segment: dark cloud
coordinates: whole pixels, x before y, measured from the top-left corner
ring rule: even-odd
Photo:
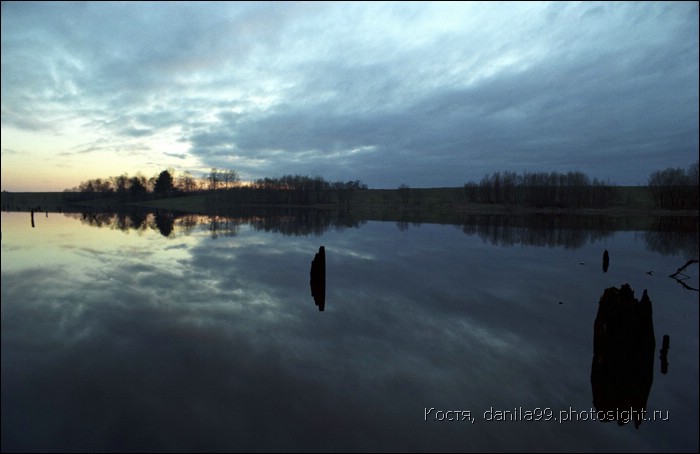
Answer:
[[[18,6],[3,4],[2,124],[36,132],[60,129],[64,121],[79,120],[93,133],[111,136],[110,143],[146,141],[167,130],[201,163],[201,168],[235,167],[245,179],[288,173],[321,174],[330,179],[360,179],[376,187],[393,187],[405,181],[415,186],[459,185],[498,170],[579,170],[623,185],[644,181],[650,172],[669,166],[687,166],[696,158],[698,146],[698,12],[696,3],[612,4],[427,5],[241,4],[205,4],[63,4]],[[179,161],[184,151],[170,156]]]
[[[184,158],[185,160],[188,156],[187,154],[181,153],[165,153],[166,156],[168,156],[183,160]]]

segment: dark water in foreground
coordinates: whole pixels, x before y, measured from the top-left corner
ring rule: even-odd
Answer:
[[[35,229],[30,226],[28,213],[2,213],[2,451],[11,451],[558,451],[698,451],[698,291],[698,264],[687,267],[685,285],[667,277],[690,258],[697,258],[697,232],[642,232],[568,228],[482,222],[462,226],[369,222],[295,228],[290,220],[189,218],[172,221],[157,218],[86,220],[70,215],[37,215]],[[638,426],[596,421],[591,384],[594,321],[604,289],[629,283],[639,299],[645,288],[652,302],[655,337],[653,380],[647,401],[648,419]],[[309,266],[320,245],[326,246],[326,309],[321,313],[312,300],[309,284]],[[667,373],[661,373],[662,335],[670,336]],[[601,270],[604,249],[611,255],[608,272]]]

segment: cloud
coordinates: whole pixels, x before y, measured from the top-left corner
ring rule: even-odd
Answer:
[[[163,153],[167,156],[173,157],[182,160],[187,159],[188,155],[184,153]]]
[[[458,185],[496,170],[579,170],[623,184],[666,165],[687,166],[698,149],[698,36],[697,3],[646,4],[328,4],[222,3],[207,4],[73,4],[29,5],[3,4],[2,118],[4,127],[50,133],[76,122],[94,136],[109,137],[115,148],[129,146],[135,138],[147,141],[168,129],[190,150],[170,156],[176,164],[184,153],[200,162],[200,168],[233,167],[248,179],[284,173],[321,174],[330,179],[361,179],[375,187],[394,187],[404,181],[416,186]],[[159,145],[149,144],[152,153],[162,156]],[[636,155],[634,169],[621,169]]]

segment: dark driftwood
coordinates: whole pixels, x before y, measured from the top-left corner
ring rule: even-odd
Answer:
[[[694,263],[698,263],[699,261],[696,259],[690,259],[681,267],[677,269],[677,271],[673,274],[671,276],[672,278],[675,274],[676,275],[683,272],[688,266]]]
[[[700,291],[700,289],[695,288],[690,286],[684,282],[686,280],[690,277],[683,273],[688,266],[695,263],[700,262],[696,259],[689,259],[684,265],[677,269],[677,271],[669,276],[675,280],[685,288],[685,289],[695,291]]]

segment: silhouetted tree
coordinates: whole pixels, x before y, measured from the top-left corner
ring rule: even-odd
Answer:
[[[526,172],[520,175],[508,171],[485,175],[478,184],[471,182],[464,184],[464,190],[467,201],[472,202],[499,204],[523,204],[541,207],[547,206],[565,208],[596,207],[605,207],[610,203],[613,194],[611,187],[595,179],[592,184],[588,176],[580,172],[569,172],[565,174],[556,172],[538,172],[532,173]]]
[[[464,185],[464,190],[467,201],[472,202],[479,202],[479,188],[477,184],[473,182],[469,182]]]
[[[154,193],[164,197],[168,196],[172,192],[174,188],[174,182],[172,174],[167,170],[163,170],[158,176],[155,181],[154,188]]]
[[[128,193],[129,185],[129,180],[128,175],[124,174],[116,177],[112,177],[112,183],[115,188],[115,191],[118,197],[122,200],[126,198]]]
[[[403,183],[399,186],[398,191],[399,201],[403,208],[407,207],[409,203],[411,190],[410,192],[410,186],[404,183]]]
[[[247,186],[240,186],[240,178],[235,170],[219,170],[213,167],[210,173],[199,183],[189,172],[185,172],[175,180],[173,169],[165,170],[149,179],[139,174],[134,177],[129,178],[127,174],[106,179],[95,179],[84,181],[74,191],[80,193],[82,199],[99,197],[105,194],[117,194],[121,200],[140,198],[151,192],[161,196],[166,196],[176,190],[189,194],[199,188],[207,188],[212,191],[217,191],[216,197],[209,201],[219,209],[222,202],[238,204],[246,203],[263,204],[324,204],[336,202],[347,209],[353,190],[367,190],[367,185],[358,180],[330,183],[320,176],[284,175],[280,177],[259,179]]]
[[[240,178],[238,174],[235,170],[227,169],[219,172],[219,178],[222,183],[224,188],[227,189],[237,186],[240,182]]]
[[[208,178],[209,189],[214,191],[218,189],[220,185],[221,181],[221,176],[217,168],[212,168],[208,177]]]
[[[147,192],[147,185],[146,178],[142,176],[139,175],[129,178],[129,192],[132,197],[136,198],[140,198],[144,196]]]

